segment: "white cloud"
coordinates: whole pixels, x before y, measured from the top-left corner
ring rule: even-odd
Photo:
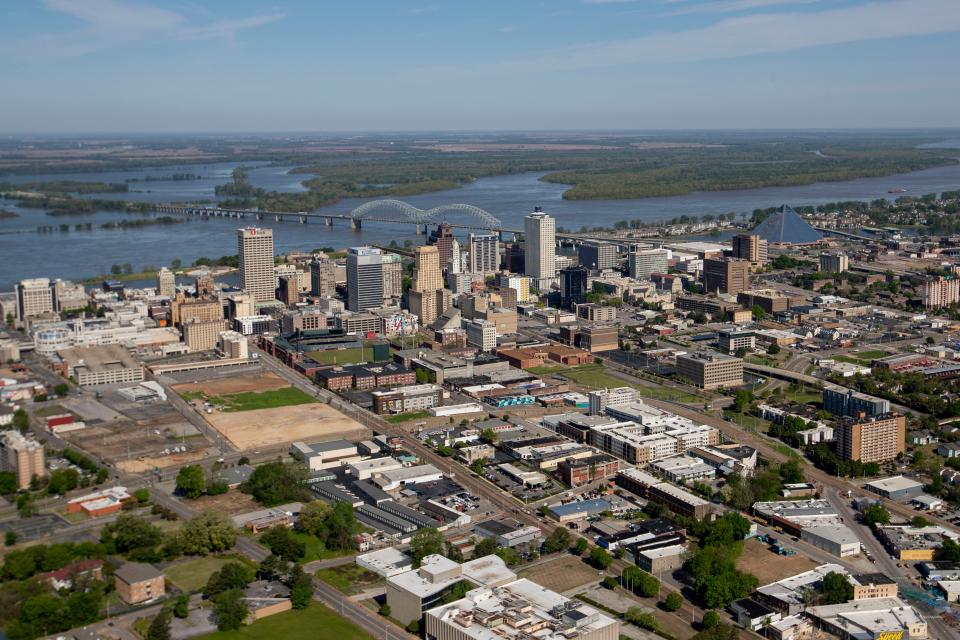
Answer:
[[[233,40],[240,32],[260,27],[283,19],[286,15],[281,12],[263,13],[250,16],[213,20],[203,24],[188,20],[184,15],[158,6],[127,0],[43,0],[44,6],[50,11],[70,16],[81,24],[68,30],[40,34],[0,44],[0,50],[21,55],[65,57],[80,56],[99,51],[132,46],[145,41],[182,40]]]
[[[789,5],[813,4],[821,0],[719,0],[719,1],[696,4],[689,4],[681,8],[673,10],[664,15],[670,16],[704,14],[732,13]],[[677,4],[684,0],[665,0],[665,4]]]
[[[894,38],[958,32],[960,28],[960,3],[955,0],[891,0],[871,2],[857,6],[812,12],[767,13],[725,19],[703,28],[645,36],[637,38],[554,50],[528,59],[477,66],[473,72],[495,75],[565,71],[651,62],[700,60],[737,57],[848,43]]]

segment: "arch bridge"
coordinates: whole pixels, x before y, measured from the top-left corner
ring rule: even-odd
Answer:
[[[365,218],[380,218],[381,212],[398,212],[402,214],[411,222],[417,224],[426,224],[432,222],[443,221],[448,213],[469,215],[477,219],[479,228],[498,229],[503,228],[500,220],[482,208],[467,204],[446,204],[424,210],[403,201],[394,199],[382,199],[368,202],[361,205],[350,212],[350,219],[355,220],[361,220]]]

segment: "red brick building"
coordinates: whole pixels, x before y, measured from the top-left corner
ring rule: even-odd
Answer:
[[[615,477],[619,470],[620,460],[605,454],[600,454],[584,458],[569,458],[560,462],[557,467],[560,478],[571,487],[576,487],[596,481]]]

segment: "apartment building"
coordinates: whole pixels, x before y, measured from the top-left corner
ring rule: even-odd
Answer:
[[[45,477],[47,474],[45,466],[45,457],[43,445],[31,437],[25,436],[18,431],[10,430],[0,432],[0,470],[16,474],[19,489],[28,489],[33,477]]]
[[[768,242],[759,236],[752,234],[737,234],[732,239],[733,257],[749,261],[755,265],[762,265],[766,263],[768,258]]]

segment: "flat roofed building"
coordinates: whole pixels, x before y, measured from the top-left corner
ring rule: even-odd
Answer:
[[[378,249],[367,246],[353,247],[348,249],[346,274],[347,274],[348,310],[355,313],[382,306],[384,286],[382,262],[382,252]]]
[[[938,526],[917,527],[897,525],[877,527],[878,535],[891,555],[901,561],[931,561],[942,546],[945,538],[950,538],[956,542],[960,538],[960,534],[953,530]]]
[[[900,454],[904,453],[906,444],[906,417],[894,413],[863,418],[846,418],[835,428],[835,434],[837,453],[841,458],[849,460],[858,460],[862,462],[883,462],[895,458]]]
[[[843,273],[849,270],[849,257],[843,253],[837,252],[835,253],[822,253],[819,258],[819,270],[828,273]]]
[[[743,384],[743,360],[724,354],[699,352],[677,356],[677,374],[690,380],[698,387],[705,389],[713,389],[732,386],[738,386]]]
[[[829,385],[824,388],[822,394],[822,403],[825,410],[838,416],[857,416],[861,414],[870,417],[890,413],[891,407],[889,400],[854,391],[846,388]]]
[[[183,343],[193,352],[208,351],[215,349],[218,345],[219,335],[223,333],[225,328],[223,320],[202,321],[198,320],[191,320],[180,325]]]
[[[426,637],[436,640],[523,640],[529,638],[540,640],[617,640],[619,636],[619,622],[597,609],[577,600],[571,600],[526,579],[521,579],[500,586],[474,590],[462,599],[430,609],[425,614]]]
[[[590,409],[590,415],[600,415],[604,413],[608,407],[619,407],[636,403],[639,399],[639,395],[636,389],[629,387],[621,387],[619,388],[605,389],[593,391],[589,393]]]
[[[143,366],[134,360],[126,348],[118,344],[88,347],[78,347],[61,350],[58,352],[68,376],[72,377],[79,386],[88,386],[129,382],[139,382],[144,380]]]
[[[42,478],[46,476],[44,448],[42,444],[31,437],[26,436],[15,430],[8,430],[0,433],[0,470],[15,473],[19,489],[29,489],[33,477]]]
[[[746,260],[727,258],[719,258],[717,259],[704,259],[703,264],[704,288],[706,292],[711,293],[737,294],[750,288],[750,262]]]
[[[762,265],[767,262],[768,254],[768,241],[755,234],[738,234],[731,239],[733,257],[750,261],[752,263],[758,265]]]
[[[596,271],[601,271],[611,269],[615,267],[617,262],[617,246],[610,243],[598,242],[582,242],[578,248],[578,258],[580,264],[588,269]]]
[[[722,351],[729,354],[733,354],[742,348],[752,352],[756,345],[756,336],[755,332],[748,330],[722,330],[718,332],[718,345]]]
[[[789,296],[780,291],[772,289],[754,289],[737,292],[737,302],[744,307],[751,309],[755,306],[759,307],[769,314],[775,314],[789,309],[804,303],[804,299],[799,296]]]
[[[633,247],[628,254],[628,273],[629,277],[640,280],[650,280],[653,273],[665,273],[668,269],[668,262],[671,252],[666,249],[642,249]]]
[[[54,298],[49,279],[45,278],[23,279],[15,286],[17,317],[21,323],[24,319],[54,312]]]
[[[114,573],[116,590],[120,598],[128,604],[138,604],[154,600],[165,595],[165,581],[163,573],[151,565],[143,563],[127,562],[119,567]]]
[[[923,616],[911,606],[898,598],[879,598],[881,599],[853,601],[841,604],[816,606],[807,608],[806,615],[815,620],[818,627],[837,636],[842,640],[859,640],[863,638],[874,638],[878,639],[907,637],[911,639],[927,638],[928,626]]]
[[[871,481],[865,484],[864,488],[874,493],[893,500],[905,500],[920,495],[923,490],[923,483],[905,477],[901,475]]]

